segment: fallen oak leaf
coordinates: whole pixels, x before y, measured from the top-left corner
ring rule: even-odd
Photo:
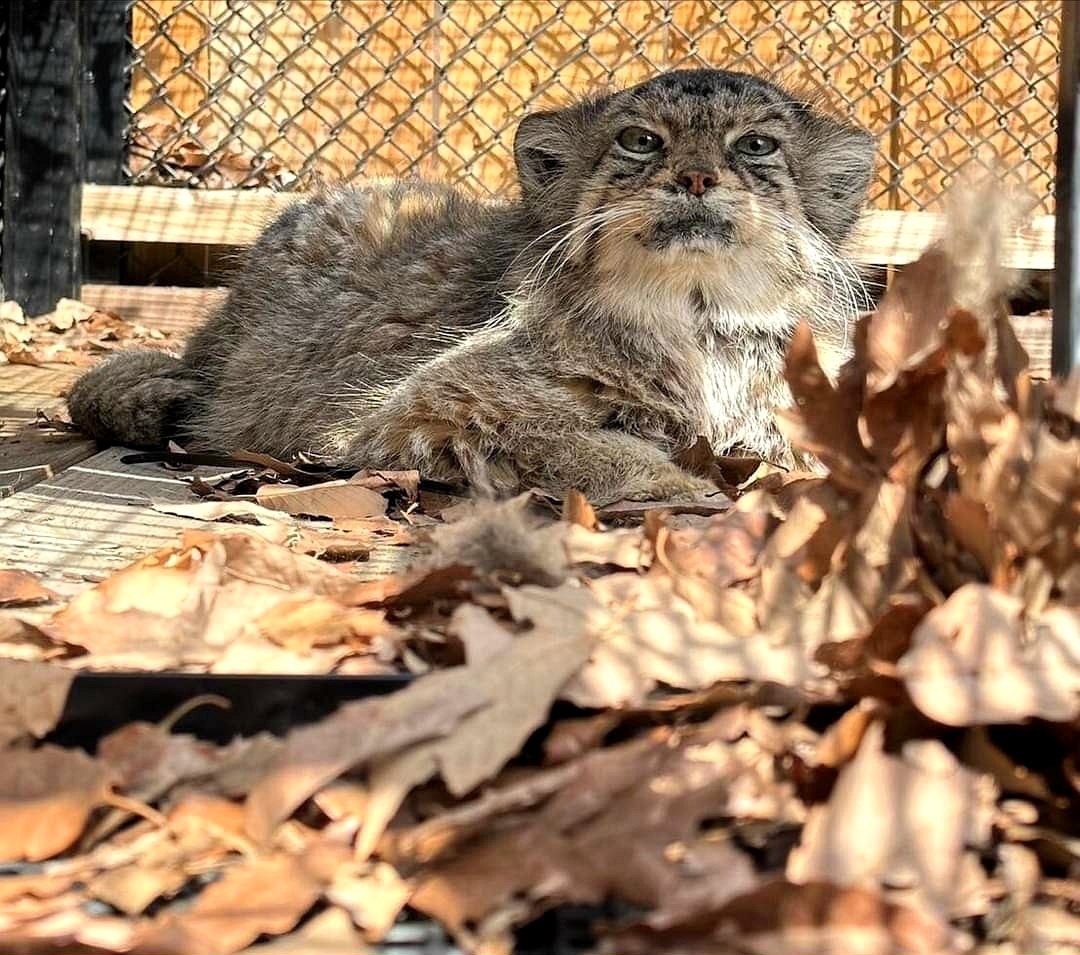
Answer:
[[[256,502],[266,508],[294,515],[305,515],[335,519],[354,519],[383,516],[386,512],[388,502],[381,494],[362,485],[345,480],[339,480],[298,488],[275,485],[261,487],[256,494]]]
[[[937,740],[908,741],[899,757],[884,753],[884,726],[879,721],[864,731],[854,758],[843,767],[827,803],[811,808],[798,846],[787,859],[786,878],[798,884],[827,880],[842,886],[915,886],[921,905],[943,918],[966,915],[965,887],[956,875],[967,848],[989,846],[997,786],[989,777],[968,770]]]
[[[305,653],[318,646],[346,644],[355,648],[369,646],[373,637],[392,634],[392,628],[386,623],[384,611],[344,606],[334,599],[318,596],[306,596],[282,601],[254,620],[253,625],[259,635],[294,652]]]
[[[406,498],[409,502],[417,500],[421,483],[419,471],[415,470],[391,471],[372,471],[364,470],[354,475],[348,479],[348,483],[380,492],[396,490],[405,492]]]
[[[601,950],[607,955],[656,955],[659,951],[687,955],[730,955],[735,951],[747,955],[774,955],[779,952],[813,955],[933,955],[952,950],[952,934],[948,925],[909,907],[889,902],[876,892],[856,887],[845,888],[821,881],[797,886],[778,879],[736,896],[712,912],[697,914],[679,923],[658,930],[642,924],[609,933]]]
[[[231,955],[242,950],[263,935],[280,935],[291,930],[319,898],[323,887],[296,857],[279,853],[229,867],[222,878],[202,891],[190,907],[180,912],[164,912],[138,934],[138,940],[132,951],[133,955]]]
[[[594,509],[585,496],[579,490],[571,489],[567,493],[563,503],[561,518],[563,522],[578,525],[590,531],[595,531],[601,528]]]
[[[340,908],[330,908],[315,915],[294,932],[243,950],[242,955],[366,955],[370,951],[349,914]]]
[[[251,621],[298,594],[339,595],[357,586],[352,578],[333,567],[269,541],[252,530],[237,527],[217,534],[195,529],[184,533],[179,543],[164,548],[132,564],[80,595],[38,626],[50,636],[85,648],[91,655],[84,660],[98,667],[164,669],[214,663],[230,645],[254,634]]]
[[[930,611],[914,630],[911,646],[898,663],[898,672],[916,706],[929,717],[947,725],[958,726],[1018,722],[1033,717],[1062,722],[1075,719],[1080,711],[1080,612],[1059,605],[1026,619],[1022,601],[981,584],[967,584],[954,593],[944,604]]]
[[[570,523],[563,528],[562,543],[571,564],[611,565],[628,569],[647,568],[651,562],[651,555],[645,545],[645,538],[640,528],[615,529],[602,532],[591,531],[576,523]]]
[[[114,774],[107,765],[79,751],[46,745],[34,750],[11,749],[4,752],[0,764],[0,862],[39,861],[53,857],[73,844],[82,832],[92,811],[108,802]]]
[[[873,463],[859,435],[857,419],[859,402],[853,400],[848,386],[843,392],[832,384],[821,366],[810,326],[803,320],[794,331],[786,353],[784,375],[795,402],[795,408],[777,411],[777,425],[797,447],[816,456],[829,468],[830,478],[847,488],[858,489],[873,478]],[[850,378],[843,380],[842,385],[848,385]]]
[[[387,758],[415,743],[451,734],[462,719],[476,711],[485,712],[491,706],[491,689],[476,682],[474,672],[464,666],[434,673],[386,697],[346,703],[325,720],[313,726],[296,729],[286,739],[285,746],[269,770],[252,788],[245,803],[246,829],[255,840],[267,841],[279,823],[328,783],[351,768],[366,765],[379,758]]]
[[[382,940],[393,925],[412,893],[412,887],[404,881],[392,866],[383,862],[371,863],[355,863],[337,868],[325,892],[326,900],[346,910],[354,923],[362,929],[370,941]]]
[[[15,569],[0,569],[0,607],[25,606],[50,602],[57,599],[57,595],[40,583],[37,577],[26,571]]]
[[[0,659],[0,752],[15,740],[27,735],[37,738],[43,737],[55,727],[61,718],[75,672],[62,667],[46,663]]]
[[[391,834],[386,840],[399,851],[419,850],[426,861],[409,905],[433,916],[475,946],[469,926],[477,925],[481,942],[495,944],[511,923],[525,921],[555,904],[592,904],[604,899],[624,901],[647,911],[649,922],[659,926],[714,908],[758,881],[749,859],[718,832],[713,834],[710,819],[751,814],[758,806],[786,818],[801,808],[777,784],[771,761],[749,742],[729,743],[725,716],[681,732],[662,727],[647,736],[586,754],[580,759],[527,777],[503,790],[451,811],[452,825],[436,817],[403,834]],[[508,814],[496,823],[481,827],[484,811]],[[768,762],[768,781],[759,777],[757,764]],[[532,812],[520,811],[532,802],[543,802]],[[562,784],[545,800],[552,783]]]
[[[245,522],[266,525],[277,525],[290,522],[290,515],[280,510],[275,510],[247,500],[208,500],[191,503],[157,502],[150,505],[153,510],[162,513],[199,520],[213,521],[235,520],[244,518],[251,519]]]
[[[367,858],[407,794],[415,786],[439,773],[453,795],[460,797],[496,774],[519,750],[530,734],[542,725],[566,681],[587,661],[594,639],[577,631],[559,634],[543,632],[518,636],[505,650],[475,666],[456,668],[465,685],[482,688],[490,702],[486,708],[470,713],[440,738],[417,744],[379,760],[370,770],[368,807],[357,842],[358,858]],[[452,670],[422,678],[420,684],[456,671]]]

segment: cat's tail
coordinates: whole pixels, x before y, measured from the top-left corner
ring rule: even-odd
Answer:
[[[169,439],[183,435],[183,425],[202,389],[199,379],[181,359],[157,351],[133,350],[120,353],[82,376],[71,389],[67,401],[73,423],[88,436],[105,443],[160,449]]]

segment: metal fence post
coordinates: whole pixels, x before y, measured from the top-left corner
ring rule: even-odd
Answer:
[[[1080,237],[1080,151],[1077,147],[1080,71],[1080,5],[1074,0],[1062,2],[1061,64],[1059,93],[1055,204],[1056,215],[1055,264],[1053,295],[1052,372],[1062,376],[1080,366]]]

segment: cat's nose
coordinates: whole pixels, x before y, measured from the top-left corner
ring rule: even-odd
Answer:
[[[718,173],[714,170],[698,168],[691,168],[679,172],[676,176],[677,182],[695,197],[701,197],[710,189],[718,185]]]

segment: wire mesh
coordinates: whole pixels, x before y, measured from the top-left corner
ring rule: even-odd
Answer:
[[[798,87],[879,135],[882,160],[871,198],[877,207],[923,209],[969,164],[991,162],[1028,189],[1044,211],[1052,211],[1056,94],[1062,0],[909,2],[905,0],[730,2],[635,0],[548,2],[473,0],[133,0],[128,173],[131,182],[217,188],[263,186],[297,189],[315,181],[416,174],[454,181],[483,195],[513,188],[512,133],[524,112],[605,84],[628,84],[674,66],[706,65],[750,71]]]

